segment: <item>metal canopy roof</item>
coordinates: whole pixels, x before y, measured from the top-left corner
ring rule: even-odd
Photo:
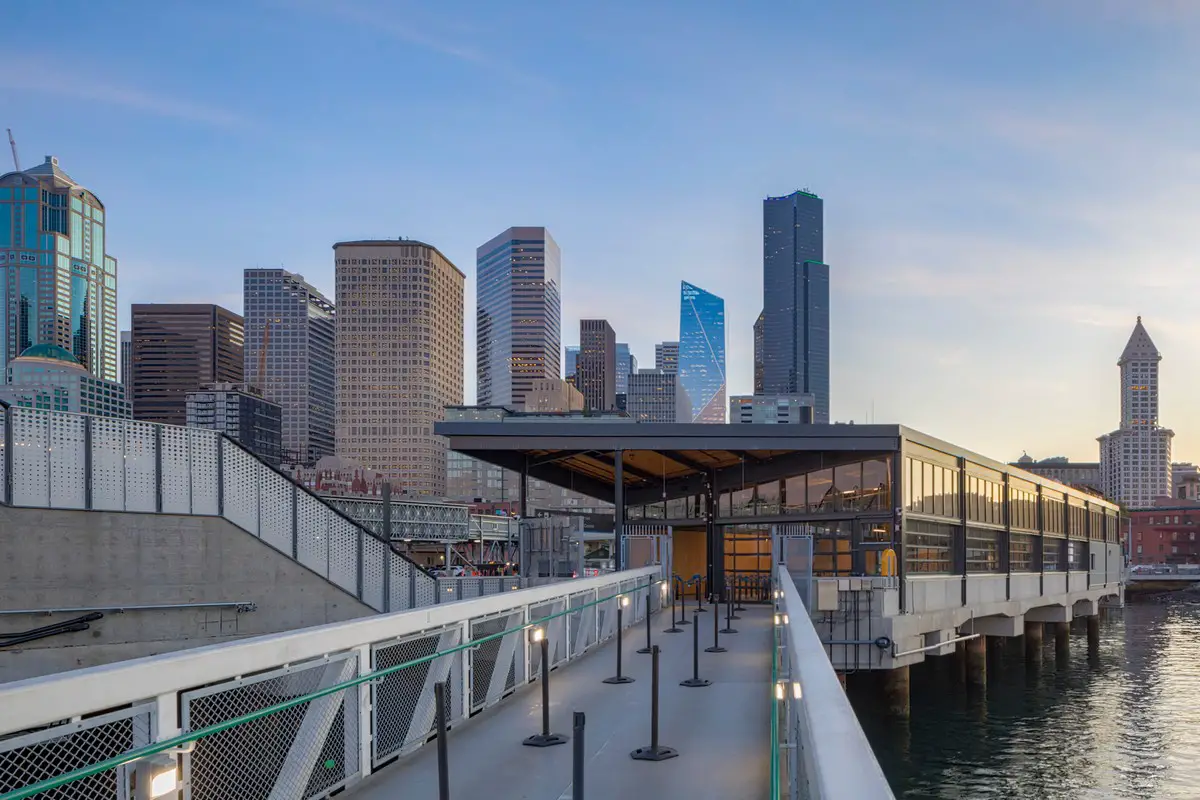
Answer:
[[[721,425],[507,420],[502,422],[482,421],[452,421],[437,423],[435,432],[449,439],[450,448],[492,464],[519,471],[525,466],[532,477],[612,502],[615,477],[614,451],[621,450],[626,503],[633,504],[684,496],[699,492],[707,475],[715,474],[718,487],[769,480],[899,450],[902,433],[900,425],[790,425],[756,424]]]

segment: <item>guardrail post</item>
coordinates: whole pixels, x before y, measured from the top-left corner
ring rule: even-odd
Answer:
[[[374,710],[371,700],[371,682],[360,683],[356,688],[358,705],[358,743],[360,776],[364,778],[371,774],[373,765],[373,746]],[[358,675],[362,676],[372,672],[371,649],[370,645],[362,645],[355,648],[357,655]]]
[[[91,415],[85,415],[83,419],[84,425],[84,481],[85,509],[91,510],[93,506],[92,478],[93,474],[92,441],[92,419]],[[158,468],[161,457],[161,444],[156,434],[155,441],[155,452],[156,476],[160,473]],[[156,479],[156,511],[161,511],[161,493],[160,482]]]
[[[292,487],[291,512],[291,527],[292,557],[298,560],[299,556],[298,549],[299,528],[298,519],[299,491],[299,485],[293,482]],[[324,537],[328,540],[328,536]]]
[[[356,580],[357,595],[361,600],[364,596],[364,569],[365,547],[365,530],[361,525],[356,527],[357,535]]]
[[[436,711],[435,710],[437,749],[439,794],[439,800],[446,800],[450,799],[447,735],[446,686],[444,682],[438,682],[434,684]]]
[[[13,505],[13,462],[14,434],[11,408],[6,405],[2,405],[3,413],[3,433],[4,441],[3,480],[0,490],[3,494],[3,500],[6,505]]]
[[[410,564],[409,575],[409,588],[408,592],[409,598],[408,608],[411,609],[417,606],[416,586],[418,570],[414,562]]]
[[[224,440],[222,436],[218,434],[216,438],[217,458],[216,456],[217,488],[217,510],[218,516],[225,517],[224,502]]]
[[[391,544],[390,539],[384,542],[383,565],[383,609],[385,613],[391,611],[391,593],[390,589],[391,579],[391,562],[394,555]]]
[[[472,673],[473,667],[470,655],[473,649],[468,647],[461,650],[459,655],[462,659],[461,675],[462,683],[460,695],[463,699],[462,708],[462,716],[464,720],[469,718],[471,713],[472,697],[471,691],[473,679]],[[471,642],[471,632],[470,619],[461,622],[460,642],[464,644]]]

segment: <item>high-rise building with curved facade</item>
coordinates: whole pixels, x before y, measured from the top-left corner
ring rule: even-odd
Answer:
[[[106,254],[106,211],[100,200],[63,171],[54,157],[48,155],[42,165],[0,175],[0,368],[36,344],[50,344],[66,349],[90,374],[108,381],[118,380],[119,347],[117,321],[117,260]]]
[[[680,329],[678,364],[679,381],[691,402],[691,418],[687,421],[700,423],[723,424],[726,420],[725,307],[723,299],[686,281],[681,283]]]

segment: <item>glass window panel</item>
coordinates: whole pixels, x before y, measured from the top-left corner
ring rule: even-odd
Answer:
[[[868,494],[870,501],[865,507],[866,509],[886,511],[892,508],[892,501],[890,489],[891,480],[890,459],[881,459],[879,460],[870,460],[863,462],[863,484],[864,492]]]
[[[945,515],[944,480],[944,469],[939,466],[933,466],[933,494],[934,506],[933,513],[940,516]]]
[[[904,554],[906,574],[910,575],[927,573],[948,574],[952,572],[954,541],[959,528],[953,525],[922,520],[911,520],[906,523]]]
[[[934,493],[933,473],[934,469],[932,464],[922,462],[921,466],[922,470],[922,511],[927,514],[934,514],[934,509],[933,499]]]
[[[757,488],[757,496],[756,503],[758,515],[776,515],[780,513],[781,481],[777,480],[761,484]]]
[[[785,511],[789,513],[801,513],[807,510],[807,484],[805,475],[787,477],[785,484]]]
[[[833,504],[828,496],[833,485],[832,478],[832,469],[823,469],[808,473],[807,488],[807,497],[810,510],[825,509],[831,508]]]
[[[1001,531],[974,527],[968,527],[966,537],[966,564],[968,572],[999,572],[1002,568],[1000,553]]]

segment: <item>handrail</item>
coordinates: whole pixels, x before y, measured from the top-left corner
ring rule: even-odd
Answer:
[[[894,796],[871,747],[846,696],[785,564],[777,564],[775,574],[778,595],[776,601],[780,612],[779,631],[785,647],[789,675],[775,685],[791,715],[798,723],[801,741],[791,743],[801,749],[797,759],[802,761],[802,777],[808,785],[804,796],[821,800],[838,800],[842,798],[894,800]]]
[[[369,682],[378,680],[406,669],[432,661],[437,658],[455,654],[505,636],[534,627],[559,617],[578,612],[582,608],[592,607],[629,592],[616,592],[572,608],[568,608],[525,623],[518,627],[491,634],[383,669],[374,671],[299,697],[291,699],[218,723],[128,751],[121,755],[0,795],[0,800],[25,800],[41,793],[62,787],[74,782],[133,762],[155,754],[177,749],[196,741],[221,732]],[[646,590],[669,579],[659,577],[656,581],[653,574],[646,574]],[[645,613],[651,613],[648,606]]]

